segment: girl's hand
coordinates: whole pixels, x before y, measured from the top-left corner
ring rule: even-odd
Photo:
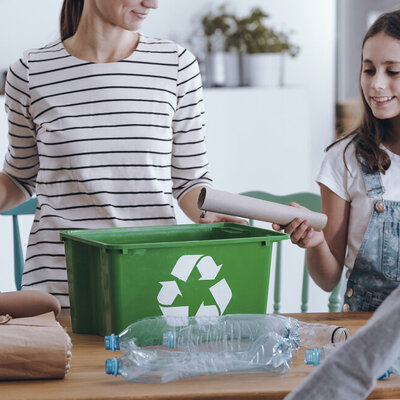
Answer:
[[[228,215],[220,214],[207,211],[206,213],[205,211],[204,217],[200,216],[198,223],[209,223],[228,222],[239,223],[245,225],[249,225],[248,221],[240,218]]]
[[[287,226],[282,226],[273,222],[272,227],[275,230],[280,230],[284,229],[284,232],[290,235],[291,242],[297,245],[301,248],[311,248],[316,247],[320,245],[325,241],[323,232],[316,231],[311,227],[309,225],[309,221],[305,220],[304,221],[299,218],[295,218],[294,220],[290,222]],[[301,208],[305,208],[294,202],[291,202],[289,205],[294,207]]]

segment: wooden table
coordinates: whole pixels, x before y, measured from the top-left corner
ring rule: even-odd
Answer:
[[[0,399],[5,400],[48,400],[63,399],[67,400],[102,399],[124,400],[129,399],[269,399],[281,399],[297,386],[315,367],[305,365],[303,359],[303,350],[296,356],[289,372],[284,375],[279,375],[259,372],[255,373],[234,373],[191,378],[164,384],[141,384],[125,382],[122,377],[107,376],[104,371],[104,359],[123,355],[104,350],[104,341],[102,337],[90,335],[80,335],[71,333],[71,327],[67,326],[67,331],[71,335],[73,346],[71,370],[64,380],[23,381],[0,382]],[[303,321],[312,322],[322,322],[347,327],[353,335],[371,317],[370,313],[305,313],[289,315]],[[378,382],[369,399],[379,399],[400,398],[400,376],[393,375],[387,380]]]

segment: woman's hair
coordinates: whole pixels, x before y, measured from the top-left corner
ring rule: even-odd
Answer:
[[[62,41],[74,35],[77,29],[79,23],[83,8],[84,0],[64,0],[63,3],[60,15],[60,36]]]
[[[371,109],[365,99],[361,89],[361,76],[363,68],[361,54],[361,65],[359,77],[359,84],[362,101],[362,117],[359,126],[348,134],[343,136],[326,148],[326,151],[337,142],[349,137],[353,137],[345,148],[344,153],[349,145],[354,142],[356,151],[356,155],[359,161],[362,159],[366,162],[371,172],[379,171],[383,173],[389,168],[391,163],[390,158],[386,151],[380,147],[382,142],[390,138],[391,134],[388,120],[378,119],[374,116]],[[380,16],[369,29],[365,35],[362,44],[362,50],[368,39],[382,32],[396,39],[400,40],[400,10],[386,13]]]

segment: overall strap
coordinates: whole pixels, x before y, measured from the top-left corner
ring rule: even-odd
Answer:
[[[382,196],[385,191],[383,186],[380,172],[378,171],[371,173],[368,166],[364,160],[360,160],[361,166],[362,174],[366,188],[368,197],[377,198],[383,201]]]
[[[361,166],[362,174],[366,188],[367,193],[366,193],[368,197],[374,199],[374,208],[377,213],[380,214],[384,213],[386,208],[385,203],[382,196],[385,191],[382,181],[380,172],[378,171],[371,173],[368,166],[364,160],[360,160]]]

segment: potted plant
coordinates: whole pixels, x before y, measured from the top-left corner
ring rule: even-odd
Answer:
[[[237,38],[237,24],[238,20],[234,14],[230,13],[226,10],[226,4],[219,7],[215,13],[211,11],[202,18],[201,22],[203,34],[206,39],[206,79],[209,86],[239,86],[241,82],[241,76],[239,56],[239,50],[243,43]]]
[[[237,20],[237,30],[236,34],[240,41],[240,50],[244,55],[243,63],[245,84],[252,86],[278,86],[283,84],[283,65],[284,55],[288,54],[293,57],[297,55],[299,51],[299,47],[290,42],[288,34],[277,31],[265,25],[264,20],[270,16],[265,13],[259,8],[254,8],[248,17]]]

